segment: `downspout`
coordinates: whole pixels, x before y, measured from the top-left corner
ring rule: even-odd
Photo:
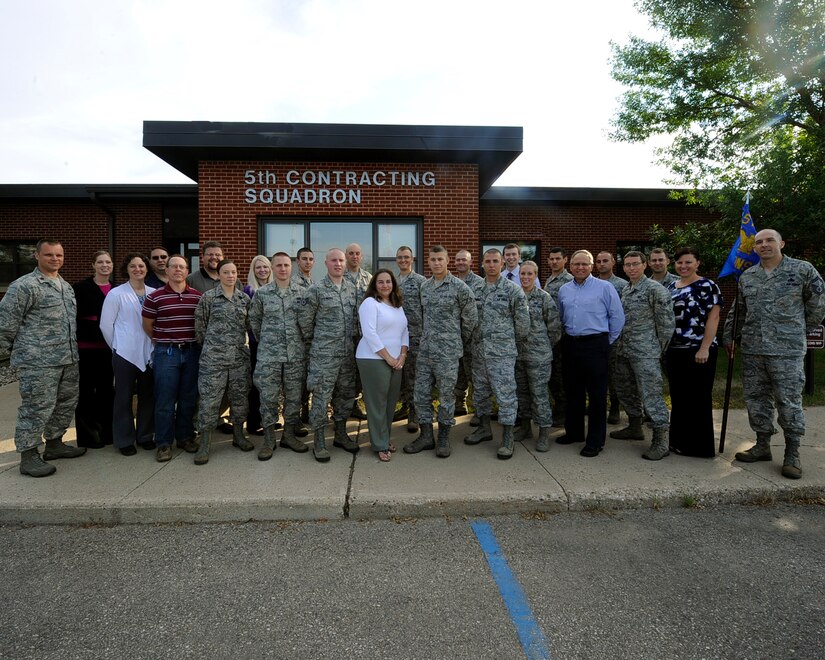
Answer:
[[[90,198],[93,203],[106,213],[107,217],[108,245],[108,250],[114,261],[115,258],[116,242],[116,236],[115,232],[116,228],[116,221],[117,217],[115,212],[109,207],[100,201],[98,193],[94,192],[90,192]]]

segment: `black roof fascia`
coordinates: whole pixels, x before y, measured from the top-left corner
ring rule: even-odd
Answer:
[[[94,195],[96,199],[119,200],[154,200],[180,198],[198,199],[198,188],[196,184],[172,184],[168,185],[156,184],[105,184],[95,185],[73,184],[0,184],[0,199],[33,200],[87,200]]]
[[[513,187],[500,186],[489,189],[480,200],[481,206],[549,206],[599,204],[620,205],[684,205],[685,201],[672,199],[670,195],[674,188],[625,188]]]
[[[250,160],[279,161],[292,160],[354,162],[477,163],[479,167],[479,193],[486,191],[521,153],[523,148],[523,129],[519,127],[381,125],[344,124],[262,123],[145,121],[143,146],[197,182],[199,160]]]

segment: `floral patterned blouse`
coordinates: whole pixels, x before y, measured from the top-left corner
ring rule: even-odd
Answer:
[[[705,277],[681,288],[676,287],[677,282],[670,283],[667,287],[672,297],[676,323],[674,334],[670,344],[674,348],[698,348],[703,341],[705,326],[712,307],[716,305],[722,306],[722,296],[719,288],[715,282]],[[718,345],[717,338],[713,339],[712,347]]]

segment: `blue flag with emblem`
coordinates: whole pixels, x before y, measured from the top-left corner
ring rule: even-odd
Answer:
[[[758,263],[759,257],[754,251],[754,239],[757,232],[754,226],[749,209],[749,193],[747,193],[742,212],[739,234],[718,277],[720,278],[730,275],[734,275],[738,278],[745,269]]]

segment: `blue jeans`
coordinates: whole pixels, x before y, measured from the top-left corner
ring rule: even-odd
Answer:
[[[166,344],[157,344],[154,349],[153,360],[155,411],[155,441],[158,446],[170,446],[175,438],[180,442],[194,437],[195,433],[193,420],[196,412],[198,393],[197,384],[201,348],[193,343],[183,349]]]

